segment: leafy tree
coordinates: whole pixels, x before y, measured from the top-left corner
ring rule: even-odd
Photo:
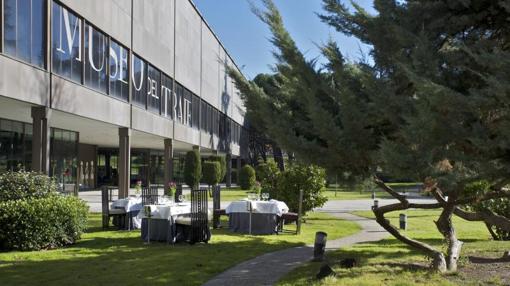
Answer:
[[[239,184],[242,190],[249,190],[253,188],[256,182],[256,174],[254,168],[249,165],[244,165],[239,172],[238,177],[239,175]]]
[[[184,179],[187,185],[194,189],[198,189],[200,181],[202,175],[201,160],[198,150],[194,150],[192,151],[188,151],[186,155],[184,167]]]
[[[261,183],[261,187],[262,191],[268,193],[275,198],[278,179],[281,173],[276,163],[271,160],[266,161],[268,162],[260,162],[256,167],[256,174],[257,180]]]
[[[204,182],[208,184],[209,186],[213,186],[219,183],[221,178],[221,166],[219,162],[215,162],[207,161],[203,164],[202,172],[203,170],[203,178]]]
[[[505,1],[427,1],[423,0],[403,1],[374,1],[377,14],[371,15],[355,3],[353,13],[339,0],[323,0],[324,13],[320,18],[341,33],[356,37],[373,48],[370,52],[373,63],[367,60],[351,62],[345,60],[337,44],[332,39],[320,48],[327,64],[318,68],[315,60],[307,60],[299,50],[284,26],[282,18],[271,0],[264,0],[265,10],[253,9],[258,17],[268,25],[273,35],[271,41],[276,47],[275,55],[277,62],[274,68],[278,79],[278,93],[269,94],[255,82],[249,82],[234,70],[230,70],[250,112],[256,113],[267,134],[286,150],[294,153],[303,161],[320,165],[337,174],[345,174],[343,179],[360,181],[372,177],[377,185],[397,199],[399,203],[373,208],[377,222],[398,239],[432,258],[434,269],[441,271],[455,271],[463,243],[457,239],[451,216],[457,215],[468,220],[480,221],[510,232],[510,219],[488,212],[469,211],[464,207],[472,203],[510,197],[510,191],[504,188],[509,182],[508,171],[510,167],[510,79],[509,26],[510,9]],[[441,214],[435,224],[447,243],[446,252],[408,237],[402,233],[385,218],[386,213],[410,208],[441,209]],[[421,181],[439,202],[431,204],[413,203],[376,177],[378,168],[391,175]],[[473,194],[465,190],[467,185],[485,179],[490,186],[484,192]]]

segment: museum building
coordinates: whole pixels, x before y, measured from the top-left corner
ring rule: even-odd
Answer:
[[[22,168],[48,174],[56,179],[62,189],[86,190],[104,185],[117,185],[122,195],[126,195],[128,188],[140,180],[144,184],[166,184],[172,180],[182,180],[183,155],[194,148],[198,149],[204,158],[213,154],[226,154],[229,170],[226,181],[231,181],[232,165],[237,168],[248,151],[245,111],[240,95],[226,71],[227,66],[238,68],[193,3],[185,0],[0,0],[1,18],[0,75],[0,172]]]

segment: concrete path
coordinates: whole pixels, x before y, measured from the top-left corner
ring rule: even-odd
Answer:
[[[202,286],[235,286],[239,285],[250,286],[273,285],[283,277],[283,276],[299,266],[311,260],[313,256],[313,245],[307,245],[309,246],[297,247],[265,254],[244,262],[220,274]],[[359,232],[350,236],[327,242],[327,249],[331,250],[349,246],[358,243],[380,240],[388,236],[388,233],[381,228],[375,221],[343,212],[331,212],[333,216],[358,223],[363,229]]]

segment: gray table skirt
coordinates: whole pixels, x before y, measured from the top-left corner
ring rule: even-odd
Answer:
[[[188,238],[189,234],[189,229],[185,226],[181,226],[177,225],[171,221],[162,219],[150,219],[150,241],[154,241],[170,243],[174,243],[184,241]],[[149,226],[149,219],[143,217],[141,225],[141,238],[146,242],[149,234],[148,224]]]
[[[252,213],[251,220],[251,233],[257,235],[276,234],[278,225],[278,216],[275,214],[270,214]],[[250,213],[229,213],[229,227],[231,231],[239,233],[243,233],[248,234],[250,226]]]

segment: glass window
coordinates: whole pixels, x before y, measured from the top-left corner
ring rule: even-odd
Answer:
[[[110,43],[109,70],[109,83],[110,87],[109,94],[120,99],[127,101],[129,100],[129,87],[128,80],[129,72],[128,68],[129,58],[129,53],[127,49],[120,45],[111,39]]]
[[[45,25],[45,16],[46,12],[44,0],[5,0],[4,7],[4,38],[5,52],[10,55],[37,66],[43,67],[45,57],[44,53]]]
[[[82,21],[75,15],[63,7],[53,2],[52,43],[52,61],[53,71],[58,74],[74,81],[81,82],[82,74],[82,63],[83,57],[81,48],[82,26]]]
[[[159,114],[161,109],[161,90],[160,92],[161,73],[157,69],[150,65],[148,65],[147,82],[147,93],[148,109]]]
[[[174,93],[173,103],[174,115],[173,117],[175,121],[184,124],[183,117],[183,106],[182,108],[183,102],[183,97],[184,89],[181,84],[176,84],[176,89]]]
[[[145,81],[147,72],[147,68],[145,62],[137,56],[133,56],[132,65],[133,74],[132,83],[132,99],[133,103],[142,107],[146,109],[146,98],[147,100],[146,92],[146,88]]]
[[[192,127],[196,129],[200,129],[200,98],[197,96],[193,94],[192,95],[192,113],[191,117],[192,123]]]
[[[97,30],[92,26],[88,24],[85,24],[85,50],[86,60],[84,81],[85,85],[102,92],[106,93],[107,89],[107,60],[108,42],[107,36]]]
[[[208,130],[207,129],[207,104],[205,101],[201,100],[201,111],[200,129],[204,131]]]
[[[51,131],[50,158],[50,175],[55,178],[60,188],[65,188],[67,185],[76,183],[77,175],[77,170],[78,144],[77,140],[78,136],[75,132],[52,128]],[[88,174],[90,169],[83,170],[84,173]]]
[[[172,98],[173,82],[171,78],[163,74],[162,73],[161,83],[161,87],[162,107],[162,115],[166,117],[171,118],[172,116]]]
[[[192,94],[189,90],[185,89],[184,88],[183,105],[183,116],[184,122],[183,124],[187,126],[192,127]]]

